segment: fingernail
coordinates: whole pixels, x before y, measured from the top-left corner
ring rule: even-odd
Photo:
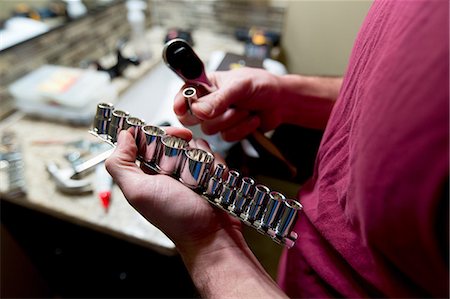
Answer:
[[[213,110],[213,109],[212,105],[207,102],[200,101],[195,103],[194,102],[193,107],[194,107],[199,110],[205,115],[208,116],[212,114]]]

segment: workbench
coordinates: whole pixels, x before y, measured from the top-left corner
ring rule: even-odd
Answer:
[[[147,221],[136,211],[129,204],[118,187],[114,184],[110,209],[106,212],[96,195],[92,193],[81,195],[67,195],[59,192],[46,170],[47,163],[56,162],[63,166],[68,164],[63,157],[67,149],[62,143],[84,139],[91,140],[97,140],[88,134],[88,127],[73,126],[24,116],[19,112],[0,122],[0,134],[5,130],[10,130],[17,136],[20,143],[25,167],[26,195],[14,198],[3,196],[2,200],[6,200],[12,203],[85,227],[149,248],[165,255],[171,255],[176,254],[176,248],[172,241],[158,229]],[[152,58],[138,67],[131,67],[126,73],[125,78],[120,78],[113,81],[117,88],[119,94],[123,93],[139,79],[151,71],[154,66],[161,63],[161,56],[165,31],[161,28],[154,28],[147,33],[152,45]],[[219,50],[239,53],[243,51],[243,45],[236,41],[230,36],[222,36],[208,31],[198,31],[193,34],[196,44],[195,48],[200,57],[208,57],[209,53]],[[48,143],[44,145],[41,141],[58,141]]]

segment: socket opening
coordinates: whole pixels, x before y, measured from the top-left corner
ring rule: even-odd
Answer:
[[[188,142],[186,140],[173,136],[166,136],[162,138],[162,143],[166,146],[171,148],[182,149],[186,148],[188,146]]]
[[[142,129],[145,134],[155,136],[161,136],[165,135],[165,130],[159,127],[150,125],[145,125]]]
[[[113,109],[114,107],[114,105],[110,103],[106,103],[106,102],[104,103],[99,103],[97,107],[103,109]]]
[[[196,89],[192,87],[189,87],[185,88],[182,92],[183,96],[187,98],[194,97],[196,94]]]
[[[131,126],[141,126],[145,125],[145,121],[139,118],[135,117],[130,117],[127,119],[127,123]]]
[[[269,195],[271,199],[275,200],[276,201],[284,201],[286,199],[284,195],[276,191],[271,191]]]
[[[285,202],[286,206],[295,210],[302,210],[303,208],[303,206],[297,201],[293,199],[287,199]]]
[[[270,189],[264,185],[259,184],[255,186],[256,191],[262,193],[269,193],[270,191]]]
[[[249,177],[246,177],[242,178],[242,183],[248,185],[252,185],[256,182],[251,178]]]
[[[130,114],[126,111],[120,110],[114,110],[113,113],[113,115],[119,118],[124,118],[128,116]]]
[[[210,163],[214,160],[214,156],[210,153],[206,151],[199,149],[191,149],[187,151],[186,152],[187,157],[195,161],[199,162]]]

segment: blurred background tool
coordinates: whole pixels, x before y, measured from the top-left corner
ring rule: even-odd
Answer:
[[[114,149],[112,148],[84,162],[79,164],[72,167],[61,169],[56,163],[50,162],[47,166],[47,170],[50,174],[52,178],[55,182],[57,187],[61,192],[69,194],[79,194],[93,191],[92,188],[91,180],[83,178],[85,175],[94,169],[97,165],[105,160],[111,155]]]
[[[0,145],[0,195],[11,198],[22,196],[26,194],[26,183],[24,173],[24,163],[22,158],[22,154],[19,143],[15,134],[10,131],[5,131],[0,138],[1,138]]]
[[[98,164],[95,168],[94,188],[96,194],[99,199],[102,206],[106,212],[108,212],[111,200],[113,182],[112,178],[105,168],[105,162]]]
[[[245,50],[244,55],[248,57],[263,59],[270,58],[272,57],[272,50],[274,47],[278,47],[281,39],[281,34],[279,33],[256,27],[252,27],[248,29],[244,28],[240,28],[236,29],[235,33],[235,37],[239,40],[245,42]]]

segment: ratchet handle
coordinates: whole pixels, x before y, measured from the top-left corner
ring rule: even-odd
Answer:
[[[163,50],[163,59],[168,67],[178,75],[184,82],[190,86],[183,90],[183,94],[189,112],[195,116],[192,112],[191,105],[197,99],[217,89],[209,80],[206,74],[204,65],[202,61],[188,43],[182,39],[174,39],[167,42]],[[283,163],[289,170],[292,177],[296,176],[297,170],[295,166],[288,161],[277,147],[261,131],[255,131],[247,139],[259,153],[262,149],[267,153]],[[194,87],[195,92],[191,92]]]

